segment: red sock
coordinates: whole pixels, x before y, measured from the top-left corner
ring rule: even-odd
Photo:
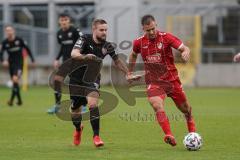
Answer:
[[[191,132],[196,132],[195,124],[194,120],[192,116],[185,116],[187,123],[188,131]]]
[[[156,118],[163,131],[165,134],[166,135],[172,135],[171,129],[170,128],[170,124],[167,116],[165,112],[163,111],[159,111],[157,112],[156,113]]]

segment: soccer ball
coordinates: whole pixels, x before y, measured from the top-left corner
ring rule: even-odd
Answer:
[[[183,143],[187,150],[192,151],[196,151],[200,149],[203,143],[202,140],[201,136],[197,133],[193,132],[189,133],[184,137]]]
[[[13,84],[11,80],[10,80],[6,82],[6,86],[9,88],[12,88]]]

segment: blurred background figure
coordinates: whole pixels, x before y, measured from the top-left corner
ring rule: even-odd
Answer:
[[[58,54],[54,62],[54,69],[57,69],[61,63],[59,61],[61,57],[63,63],[70,58],[71,58],[71,52],[73,48],[74,45],[80,36],[81,34],[80,30],[74,27],[71,23],[71,19],[69,15],[65,13],[61,13],[59,17],[58,22],[60,26],[60,30],[57,33],[57,40],[60,46],[60,49]],[[47,113],[52,114],[56,113],[59,107],[60,107],[61,99],[61,93],[59,93],[55,91],[54,96],[55,94],[55,105],[51,108],[47,110]]]
[[[15,33],[15,29],[11,26],[9,25],[5,27],[5,29],[6,39],[2,42],[2,46],[0,54],[0,59],[4,67],[9,68],[9,72],[12,82],[13,83],[11,96],[8,102],[8,105],[12,107],[15,97],[17,97],[17,105],[22,105],[22,100],[20,92],[19,81],[20,80],[23,68],[23,49],[27,49],[26,50],[32,61],[32,63],[34,63],[34,59],[32,54],[30,50],[22,38],[16,36]],[[8,60],[3,59],[3,55],[6,51],[8,54]]]

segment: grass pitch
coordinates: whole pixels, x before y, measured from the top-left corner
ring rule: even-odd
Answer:
[[[104,147],[98,150],[93,146],[91,125],[88,121],[83,122],[85,127],[83,132],[82,143],[78,148],[71,145],[73,128],[71,122],[62,121],[55,116],[46,114],[46,110],[53,104],[54,100],[53,91],[47,87],[36,87],[30,88],[28,92],[23,92],[24,105],[21,107],[8,107],[6,103],[10,93],[9,89],[2,87],[0,89],[0,160],[77,160],[81,159],[88,160],[146,160],[150,159],[163,160],[167,160],[171,159],[176,160],[211,160],[215,159],[220,160],[236,160],[240,159],[240,152],[239,148],[240,140],[239,136],[240,130],[240,105],[239,101],[240,89],[185,89],[190,102],[193,107],[193,111],[197,125],[198,132],[202,136],[204,143],[201,151],[191,152],[187,151],[183,146],[182,141],[187,132],[184,119],[169,98],[165,103],[165,108],[170,119],[172,129],[178,143],[177,147],[172,147],[163,143],[163,134],[159,126],[152,117],[153,113],[151,108],[146,98],[138,98],[136,106],[130,107],[123,101],[119,97],[119,103],[116,109],[101,118],[101,136],[105,143]],[[116,95],[113,89],[109,87],[103,87],[103,90],[111,92]],[[66,95],[63,99],[67,99]]]

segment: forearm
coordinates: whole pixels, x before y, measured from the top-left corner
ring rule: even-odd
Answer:
[[[63,51],[62,47],[61,47],[59,52],[56,58],[56,60],[58,60],[62,57]]]
[[[79,49],[73,49],[71,53],[71,58],[72,58],[76,60],[82,60],[86,57],[85,56],[81,54]]]
[[[118,59],[114,61],[116,66],[118,66],[116,67],[126,75],[128,73],[128,69],[126,64],[119,58]]]
[[[179,50],[182,56],[182,54],[189,54],[190,53],[190,49],[186,46],[183,47],[183,48]]]
[[[130,73],[134,71],[135,65],[136,65],[137,55],[133,53],[131,53],[129,57],[129,63],[128,70]]]
[[[3,52],[0,52],[0,62],[3,62],[4,61],[3,56]]]
[[[28,47],[25,47],[25,49],[26,49],[29,56],[32,62],[36,61],[35,60],[31,51]]]

